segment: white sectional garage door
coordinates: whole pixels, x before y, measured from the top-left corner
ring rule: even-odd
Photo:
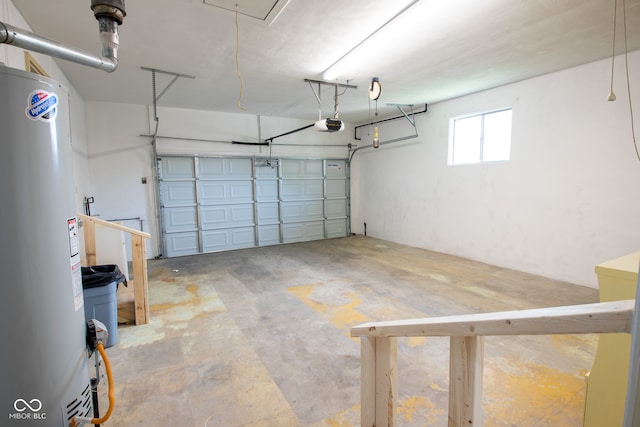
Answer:
[[[348,232],[348,171],[345,159],[282,159],[270,162],[276,167],[268,166],[264,160],[246,158],[180,157],[162,157],[158,159],[160,182],[160,205],[162,220],[164,255],[169,257],[244,248],[346,236]]]

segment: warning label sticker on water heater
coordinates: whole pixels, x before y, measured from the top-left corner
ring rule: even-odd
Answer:
[[[83,307],[84,300],[83,298],[83,294],[81,266],[81,261],[79,251],[79,234],[78,221],[75,217],[67,220],[67,223],[69,235],[70,259],[70,263],[72,280],[72,285],[74,301],[74,307],[76,311]]]
[[[56,94],[47,92],[40,90],[35,90],[30,94],[25,111],[26,114],[29,119],[43,121],[47,122],[55,119],[58,102],[58,98]]]

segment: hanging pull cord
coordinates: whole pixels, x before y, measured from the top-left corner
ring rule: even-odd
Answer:
[[[335,86],[334,105],[334,119],[339,119],[339,100],[338,89],[338,85],[336,82]]]
[[[347,80],[347,86],[339,95],[338,90],[338,89],[340,85],[336,82],[335,84],[334,103],[334,119],[339,119],[339,96],[343,95],[349,87],[348,86],[349,80]]]
[[[610,91],[607,101],[616,101],[616,96],[613,90],[614,75],[615,55],[616,36],[617,20],[617,0],[614,0],[613,28],[612,54],[611,69]]]
[[[628,95],[628,99],[630,119],[631,130],[632,138],[637,159],[640,161],[640,154],[637,143],[635,131],[634,118],[632,103],[632,99],[630,85],[628,58],[627,32],[626,17],[626,7],[625,0],[622,0],[623,16],[624,40],[625,59],[626,81]]]
[[[236,41],[236,53],[235,57],[236,65],[236,75],[240,83],[239,96],[237,102],[238,109],[245,110],[247,109],[241,105],[241,100],[242,102],[244,83],[243,78],[241,74],[239,60],[239,53],[240,47],[239,34],[238,11],[238,5],[236,2],[235,7],[235,19]]]
[[[624,48],[625,70],[628,101],[630,120],[630,126],[632,141],[637,159],[640,161],[640,151],[638,147],[635,131],[635,127],[631,92],[630,85],[628,58],[627,32],[626,17],[626,4],[625,0],[622,0],[623,29],[624,41]],[[616,23],[617,19],[617,0],[614,0],[614,7],[613,36],[612,53],[611,76],[611,81],[610,92],[608,97],[608,101],[616,101],[616,96],[613,91],[614,69],[615,55],[616,31],[617,27]]]

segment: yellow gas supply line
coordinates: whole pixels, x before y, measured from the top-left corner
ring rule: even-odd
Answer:
[[[104,362],[108,383],[108,389],[109,407],[106,413],[101,418],[73,417],[69,425],[71,427],[78,427],[88,423],[96,425],[103,423],[109,419],[113,410],[115,401],[114,386],[110,363],[103,345],[102,342],[98,342],[96,347],[100,354]]]

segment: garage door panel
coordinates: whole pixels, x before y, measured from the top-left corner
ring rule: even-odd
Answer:
[[[161,184],[162,199],[165,206],[174,206],[194,204],[196,203],[196,195],[194,182],[190,181],[179,181],[175,182],[169,181],[163,181]]]
[[[251,177],[253,175],[252,162],[250,159],[228,159],[229,161],[228,165],[229,169],[229,176],[241,176],[245,177],[247,176]]]
[[[204,229],[225,228],[243,226],[252,226],[254,222],[253,217],[253,204],[248,204],[244,205],[233,205],[211,206],[201,206],[201,228]]]
[[[323,180],[301,180],[285,181],[282,182],[282,200],[292,200],[317,199],[322,199],[324,196],[324,184]]]
[[[204,179],[232,178],[237,177],[252,177],[252,164],[250,159],[213,158],[198,158],[198,164],[199,178]]]
[[[234,249],[246,248],[255,246],[255,239],[253,227],[247,227],[241,228],[219,230],[208,230],[202,232],[203,252],[210,252]]]
[[[283,159],[281,163],[282,173],[282,177],[287,178],[316,177],[321,178],[324,176],[323,167],[323,160],[309,160],[287,159]]]
[[[163,217],[165,229],[168,233],[180,231],[188,231],[197,230],[198,226],[196,207],[170,207],[163,210],[164,215]]]
[[[342,160],[327,160],[326,167],[326,174],[327,178],[346,177],[346,161]]]
[[[313,240],[319,240],[324,238],[324,221],[317,221],[313,222],[304,223],[284,224],[282,225],[283,235],[283,243],[289,243]]]
[[[194,177],[194,158],[169,157],[160,159],[159,163],[160,167],[160,175],[161,179],[171,180],[182,179],[190,179]]]
[[[224,176],[225,168],[224,159],[220,158],[198,158],[199,178],[211,178],[220,177]]]
[[[198,238],[198,234],[195,230],[191,232],[177,233],[169,233],[165,234],[166,250],[166,256],[171,257],[189,255],[198,253],[199,249]]]
[[[346,197],[346,185],[345,180],[328,179],[326,187],[326,196],[329,198]]]
[[[301,221],[319,219],[323,219],[323,200],[318,201],[296,202],[282,202],[282,218],[283,222]]]
[[[330,238],[342,237],[346,236],[347,230],[347,219],[346,218],[342,219],[331,219],[326,221],[326,225],[327,237]]]
[[[252,181],[202,181],[199,183],[200,189],[200,203],[207,204],[241,202],[251,202],[253,199]]]
[[[278,201],[278,180],[263,181],[265,180],[256,180],[256,195],[257,201],[261,202],[266,201]]]
[[[258,226],[258,242],[259,246],[274,245],[280,243],[280,234],[279,225],[262,225]]]
[[[260,167],[256,167],[256,178],[261,179],[277,179],[278,175],[278,169],[277,167],[265,166],[258,166]]]
[[[327,218],[341,218],[346,217],[346,212],[347,208],[345,199],[340,199],[336,200],[325,200],[325,213]]]
[[[279,222],[279,207],[277,202],[275,203],[258,203],[257,208],[257,220],[258,224],[271,224]]]

